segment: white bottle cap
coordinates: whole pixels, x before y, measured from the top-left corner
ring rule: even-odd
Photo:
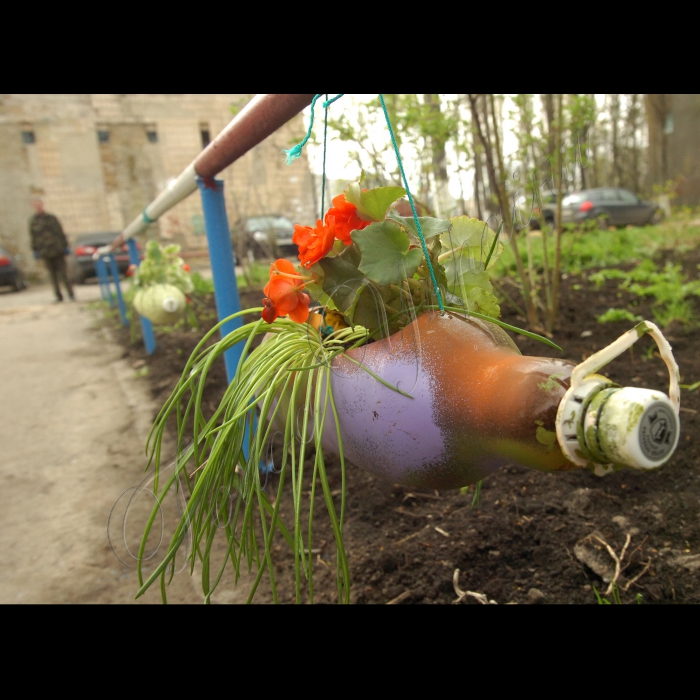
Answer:
[[[671,457],[678,443],[680,428],[679,414],[680,406],[679,371],[670,346],[656,325],[644,320],[625,334],[575,367],[571,375],[570,386],[560,403],[556,419],[557,438],[563,453],[573,464],[594,469],[595,473],[601,476],[624,466],[645,470],[659,467]],[[597,373],[603,366],[620,355],[647,333],[654,339],[669,372],[669,395],[659,391],[632,387],[621,388]]]
[[[599,392],[588,406],[584,420],[584,435],[586,446],[598,462],[615,464],[641,469],[653,469],[661,466],[673,454],[679,439],[679,423],[675,408],[667,396],[661,392],[635,387],[607,388]]]
[[[165,311],[169,313],[175,313],[178,309],[178,302],[175,298],[171,297],[166,297],[162,302],[162,306]]]

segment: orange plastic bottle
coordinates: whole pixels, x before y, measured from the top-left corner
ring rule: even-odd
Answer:
[[[517,464],[543,471],[563,471],[586,466],[605,471],[620,465],[635,466],[620,440],[630,432],[619,428],[617,444],[611,439],[602,446],[596,441],[603,433],[610,439],[628,402],[633,402],[639,423],[658,404],[663,404],[667,443],[644,468],[657,467],[671,455],[678,438],[677,409],[659,392],[643,399],[650,405],[639,409],[640,395],[618,397],[619,388],[607,379],[587,372],[584,390],[577,382],[576,396],[571,395],[571,376],[579,368],[571,361],[523,356],[507,334],[494,324],[448,314],[426,313],[417,318],[408,328],[388,338],[351,351],[350,355],[386,382],[410,394],[410,398],[391,389],[343,357],[335,358],[331,382],[340,420],[344,454],[353,463],[390,480],[416,488],[444,489],[461,487],[476,482],[505,464]],[[326,449],[338,451],[334,422],[327,419],[323,439]],[[572,417],[560,408],[572,403],[586,409]],[[606,414],[610,400],[620,405]],[[595,449],[586,442],[586,429]]]

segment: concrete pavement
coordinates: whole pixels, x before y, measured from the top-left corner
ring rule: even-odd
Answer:
[[[40,284],[17,294],[0,289],[0,481],[0,603],[131,603],[138,586],[134,569],[121,563],[114,555],[107,538],[107,522],[113,505],[124,492],[140,483],[145,473],[144,445],[155,411],[146,382],[122,356],[124,351],[106,333],[88,302],[100,299],[98,284],[76,286],[77,303],[54,304],[50,286]],[[200,581],[186,572],[177,575],[169,588],[169,602],[201,602]],[[137,542],[139,509],[135,505],[129,525],[112,522],[112,531],[120,556],[133,565],[125,551],[124,540],[134,550]],[[225,585],[214,595],[214,602],[242,602],[248,590]],[[161,602],[156,585],[139,601]],[[117,508],[122,514],[128,498],[123,498]],[[175,516],[165,508],[166,521]]]

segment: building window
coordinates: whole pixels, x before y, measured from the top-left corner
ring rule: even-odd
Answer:
[[[208,125],[200,125],[200,134],[201,138],[202,148],[206,148],[209,144],[211,140],[210,133]]]
[[[150,143],[157,143],[158,141],[158,135],[156,131],[154,130],[148,130],[146,133],[147,138]]]
[[[34,144],[36,139],[35,138],[35,132],[28,130],[24,130],[26,131],[22,131],[22,140],[24,144]]]
[[[99,143],[108,143],[109,141],[110,136],[109,131],[105,130],[98,130],[97,134]]]

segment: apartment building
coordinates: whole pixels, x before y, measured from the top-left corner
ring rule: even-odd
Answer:
[[[31,256],[27,223],[32,213],[31,199],[38,195],[44,199],[46,210],[58,216],[69,238],[81,233],[96,231],[120,231],[137,216],[152,199],[169,184],[224,127],[254,95],[232,94],[0,94],[0,244],[23,256],[26,272],[41,272]],[[315,184],[305,154],[288,167],[281,150],[302,139],[304,130],[301,114],[222,173],[230,225],[240,218],[265,213],[280,213],[302,223],[316,220]],[[162,240],[180,243],[186,249],[207,248],[200,197],[195,193],[164,215],[154,227],[153,233]]]

